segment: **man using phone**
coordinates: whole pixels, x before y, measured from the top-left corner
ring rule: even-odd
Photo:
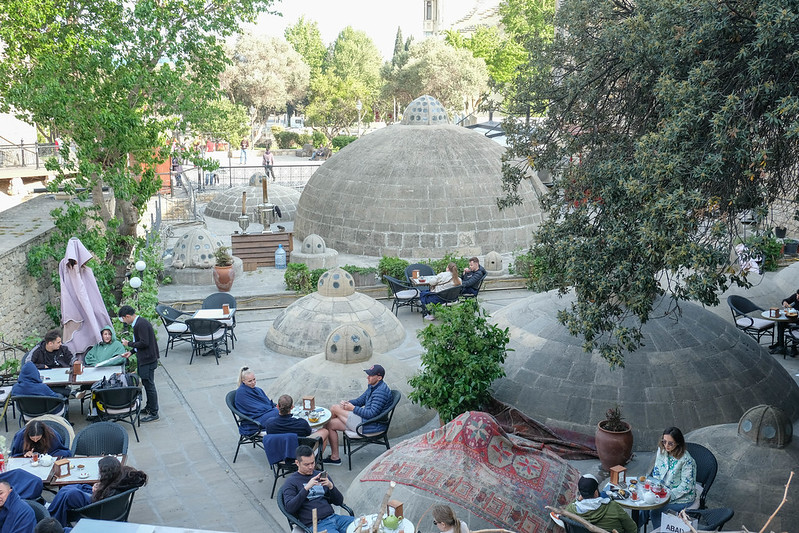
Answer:
[[[332,505],[343,505],[343,495],[334,485],[326,472],[321,472],[314,469],[315,461],[314,453],[311,447],[302,444],[296,451],[296,459],[298,470],[287,478],[282,489],[282,497],[287,511],[293,515],[308,528],[312,527],[312,515],[313,509],[317,509],[317,531],[325,530],[329,533],[346,533],[347,527],[354,521],[354,517],[335,514]]]

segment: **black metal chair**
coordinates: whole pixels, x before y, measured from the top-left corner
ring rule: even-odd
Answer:
[[[72,524],[83,518],[121,522],[127,522],[134,495],[138,488],[133,488],[118,494],[76,509],[69,509],[67,512],[67,519],[68,523]]]
[[[137,384],[133,386],[98,389],[93,392],[93,400],[96,415],[100,421],[117,422],[129,423],[133,428],[135,437],[138,443],[137,423],[140,427],[140,416],[142,395],[140,383],[137,378]]]
[[[718,469],[718,463],[713,453],[701,444],[686,442],[686,449],[694,460],[696,465],[696,481],[701,484],[703,488],[699,498],[700,502],[699,509],[706,509],[706,498],[716,476]]]
[[[590,533],[590,531],[582,525],[566,516],[560,514],[559,518],[564,524],[566,533]]]
[[[287,519],[291,530],[296,527],[305,533],[313,533],[312,527],[307,526],[298,520],[296,516],[288,512],[285,506],[283,495],[284,486],[278,492],[278,496],[276,500],[279,508],[281,512]],[[350,516],[354,516],[354,512],[350,507],[345,504],[339,506],[346,511]]]
[[[743,296],[731,295],[727,297],[727,303],[731,310],[733,318],[737,328],[743,331],[759,343],[763,337],[770,337],[772,345],[774,342],[774,322],[763,318],[747,316],[749,313],[766,311]]]
[[[47,414],[53,414],[66,417],[68,402],[68,398],[60,396],[56,397],[42,396],[32,396],[21,395],[17,396],[12,396],[11,401],[15,404],[15,409],[19,410],[19,416],[18,420],[20,429],[25,421]]]
[[[111,422],[104,421],[93,423],[86,427],[77,434],[71,449],[73,456],[89,456],[126,454],[128,447],[128,434],[123,428],[118,425]]]
[[[242,413],[235,407],[235,401],[236,389],[227,393],[225,400],[227,406],[231,412],[236,423],[239,435],[238,442],[233,462],[235,464],[241,444],[252,444],[254,449],[257,446],[263,448],[263,436],[266,430],[256,421]],[[253,426],[257,429],[247,429]]]
[[[293,433],[286,433],[282,434],[268,434],[263,436],[263,447],[266,452],[268,462],[274,476],[274,480],[270,498],[274,498],[275,489],[278,479],[286,476],[298,470],[295,458],[295,451],[299,445],[307,445],[313,449],[316,463],[315,468],[321,470],[323,464],[320,451],[323,442],[321,437],[299,437]],[[270,441],[278,441],[277,449],[290,450],[290,454],[284,457],[274,456],[270,456],[269,450],[275,448],[270,445]]]
[[[392,390],[392,401],[388,408],[376,416],[370,419],[362,421],[356,428],[354,432],[348,430],[343,432],[344,451],[348,456],[349,470],[352,470],[351,460],[352,454],[369,444],[380,444],[385,446],[387,450],[391,448],[388,438],[388,434],[395,409],[402,396],[401,392],[397,390]],[[385,429],[381,432],[365,434],[363,431],[364,426],[373,423],[378,423],[385,424]],[[357,443],[357,447],[352,448],[353,443]]]
[[[407,283],[412,284],[411,279],[413,275],[413,270],[419,270],[419,277],[425,277],[434,276],[435,272],[431,266],[426,264],[421,264],[417,263],[415,264],[411,264],[406,267],[404,272],[406,277]]]
[[[409,306],[413,312],[414,307],[420,308],[419,295],[419,290],[409,285],[404,284],[400,280],[384,274],[384,279],[387,283],[393,296],[392,309],[396,317],[399,307]]]
[[[191,336],[188,330],[188,327],[184,321],[180,320],[180,316],[192,314],[184,312],[162,304],[158,304],[155,309],[163,323],[168,336],[164,357],[167,357],[169,348],[174,346],[175,341],[191,342]]]
[[[718,508],[714,509],[700,509],[686,510],[686,514],[690,517],[698,519],[698,523],[699,529],[707,531],[720,531],[723,527],[734,515],[733,509],[727,508]]]
[[[488,275],[484,275],[482,279],[479,281],[478,285],[474,288],[476,292],[474,294],[470,293],[465,293],[461,292],[460,297],[464,299],[476,298],[479,294],[486,279]],[[461,290],[463,289],[461,286]]]
[[[223,305],[227,304],[230,309],[237,309],[237,304],[236,299],[228,293],[223,292],[219,292],[210,295],[204,299],[202,306],[203,309],[222,309]],[[223,324],[225,328],[225,333],[231,338],[231,349],[235,349],[235,340],[237,340],[235,334],[236,318],[234,313],[232,317],[228,319],[220,320]]]
[[[191,335],[192,351],[190,362],[191,364],[195,355],[205,355],[213,353],[215,357],[217,365],[219,364],[219,349],[220,345],[224,344],[227,353],[227,337],[224,324],[219,320],[196,318],[186,320]],[[208,349],[206,353],[202,353],[203,349]]]
[[[37,523],[43,519],[51,517],[47,509],[43,504],[35,500],[26,499],[25,501],[31,508],[34,511],[35,519]]]

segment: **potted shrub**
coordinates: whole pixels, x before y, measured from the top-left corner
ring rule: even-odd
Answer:
[[[230,252],[230,248],[226,246],[221,246],[215,250],[214,254],[216,263],[214,267],[213,276],[214,281],[217,287],[220,292],[227,292],[231,290],[235,275],[233,268],[233,258]]]
[[[626,464],[632,456],[633,438],[631,430],[631,425],[623,420],[619,405],[607,410],[605,419],[598,423],[595,438],[596,447],[603,471],[607,471],[613,466]]]

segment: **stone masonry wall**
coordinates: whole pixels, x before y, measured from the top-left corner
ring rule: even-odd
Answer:
[[[3,294],[0,298],[0,333],[5,341],[17,344],[30,335],[43,336],[46,331],[54,326],[52,319],[46,313],[46,303],[52,303],[59,306],[59,296],[48,274],[43,275],[38,279],[31,277],[27,270],[27,253],[34,246],[44,241],[49,236],[49,231],[38,235],[33,239],[0,255],[0,290]]]

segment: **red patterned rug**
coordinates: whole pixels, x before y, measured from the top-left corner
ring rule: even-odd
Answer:
[[[564,506],[574,499],[579,473],[565,461],[550,451],[537,449],[535,444],[521,438],[507,435],[490,415],[480,412],[466,412],[448,424],[421,436],[401,443],[389,451],[360,477],[361,481],[393,481],[429,492],[471,511],[495,526],[523,533],[539,533],[552,527],[546,505]]]

